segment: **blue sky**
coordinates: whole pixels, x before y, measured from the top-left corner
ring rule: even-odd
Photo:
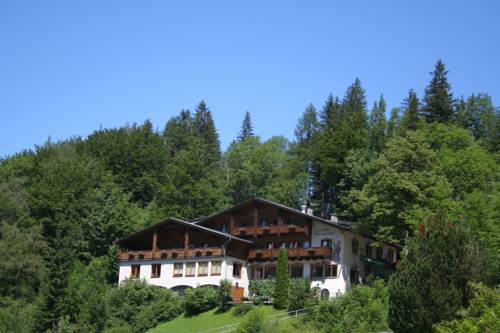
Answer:
[[[14,1],[0,0],[0,156],[8,155],[44,142],[50,136],[54,141],[78,135],[86,136],[99,127],[114,127],[150,119],[158,129],[162,129],[166,121],[184,108],[193,109],[199,100],[205,99],[212,111],[224,148],[236,135],[245,111],[251,112],[256,133],[265,138],[280,134],[292,138],[297,119],[309,102],[321,107],[328,94],[343,95],[347,86],[358,76],[367,92],[369,106],[383,92],[389,107],[399,106],[411,87],[421,95],[437,59],[442,58],[450,71],[449,78],[456,96],[488,91],[496,105],[500,105],[500,1],[290,1]]]

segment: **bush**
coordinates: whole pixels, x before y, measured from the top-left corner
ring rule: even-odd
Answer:
[[[139,333],[144,332],[151,328],[155,327],[161,323],[169,321],[175,318],[181,314],[183,310],[179,299],[176,294],[160,299],[144,307],[135,317],[133,326],[134,332]]]
[[[218,303],[219,308],[223,310],[225,310],[229,308],[231,304],[232,299],[231,296],[231,289],[232,285],[230,281],[228,280],[221,280],[220,282],[220,286],[217,291]]]
[[[237,305],[236,305],[233,311],[233,314],[236,316],[243,316],[254,308],[255,307],[251,304],[247,303],[241,303]]]
[[[438,333],[463,333],[474,332],[497,333],[500,327],[500,294],[498,290],[491,289],[481,284],[476,284],[472,283],[471,287],[474,292],[474,298],[472,299],[468,308],[460,311],[457,314],[457,319],[450,321],[442,322],[434,325],[434,331]]]
[[[218,303],[218,296],[217,292],[214,288],[207,286],[202,286],[194,289],[187,289],[184,295],[184,310],[187,315],[195,315],[212,309],[216,307]]]
[[[255,309],[257,310],[251,311],[246,320],[241,323],[238,328],[238,333],[264,333],[266,326],[265,317],[260,309]]]
[[[249,291],[251,296],[254,297],[258,297],[262,300],[268,300],[272,298],[274,293],[275,285],[275,281],[273,280],[252,280],[249,284]]]
[[[388,294],[387,289],[382,280],[376,280],[372,286],[358,285],[344,295],[328,301],[321,301],[318,310],[318,314],[311,314],[311,319],[315,320],[319,328],[327,330],[327,332],[332,333],[363,332],[378,332],[388,329],[388,322],[387,318],[388,310]]]
[[[307,303],[310,303],[310,301],[313,297],[314,293],[311,287],[311,283],[309,279],[290,279],[290,286],[289,305],[288,309],[291,311],[305,308]]]
[[[257,306],[263,304],[263,301],[261,297],[259,296],[256,296],[252,297],[252,303]]]

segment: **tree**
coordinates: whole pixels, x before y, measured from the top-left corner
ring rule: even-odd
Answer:
[[[419,119],[419,100],[415,91],[412,88],[404,102],[405,108],[405,112],[402,121],[402,127],[407,130],[416,130],[418,125]]]
[[[452,190],[445,177],[440,174],[439,162],[435,153],[425,141],[425,136],[419,132],[409,132],[406,137],[396,137],[389,140],[384,150],[374,163],[374,172],[361,190],[352,190],[349,196],[350,208],[359,219],[354,228],[361,233],[380,237],[385,236],[381,241],[401,242],[405,237],[406,231],[414,231],[423,217],[447,203]]]
[[[471,288],[474,295],[468,307],[457,312],[456,316],[457,318],[450,321],[441,322],[434,325],[434,331],[437,333],[461,333],[478,332],[493,333],[497,332],[500,325],[500,293],[496,290],[487,287],[480,283],[471,283]]]
[[[282,247],[279,251],[277,266],[276,279],[276,283],[273,306],[277,309],[283,309],[287,308],[289,301],[289,281],[288,264],[288,260],[287,249]]]
[[[211,112],[203,99],[197,106],[195,111],[193,123],[194,130],[195,135],[201,138],[206,145],[207,154],[209,158],[207,159],[211,162],[214,163],[219,161],[221,155],[219,137],[212,116]]]
[[[453,98],[450,90],[451,88],[447,76],[448,72],[445,67],[444,63],[440,60],[437,61],[434,71],[430,74],[433,76],[429,84],[425,90],[423,112],[428,122],[438,122],[449,123],[453,118]]]
[[[392,108],[391,111],[388,123],[387,136],[389,138],[396,136],[398,134],[400,126],[401,118],[400,114],[401,112],[399,108]]]
[[[386,110],[386,103],[383,95],[381,95],[379,101],[374,103],[374,105],[370,115],[369,124],[369,137],[370,145],[371,149],[380,152],[383,148],[385,144],[386,139],[387,125],[387,121],[385,116]]]
[[[252,136],[254,135],[253,130],[250,114],[248,111],[246,111],[244,119],[242,123],[241,129],[239,133],[238,134],[238,141],[242,141],[248,137]]]
[[[484,270],[484,259],[479,246],[462,223],[449,221],[444,212],[439,212],[425,224],[420,225],[418,234],[407,242],[406,253],[397,270],[392,276],[389,283],[389,324],[395,333],[406,332],[431,332],[433,324],[446,320],[452,319],[456,311],[467,304],[471,296],[468,281],[480,281]]]

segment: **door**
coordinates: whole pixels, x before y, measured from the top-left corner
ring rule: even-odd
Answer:
[[[231,290],[231,295],[233,302],[241,302],[243,298],[244,292],[244,288],[242,287],[233,286]]]

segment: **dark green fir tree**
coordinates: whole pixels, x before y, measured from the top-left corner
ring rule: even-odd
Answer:
[[[238,141],[242,141],[248,137],[252,136],[254,135],[252,123],[250,113],[247,110],[239,133],[238,134],[238,138],[237,136]]]
[[[289,285],[288,262],[287,248],[280,248],[277,265],[276,282],[274,301],[273,306],[277,309],[283,309],[287,308],[289,299]]]
[[[431,74],[433,76],[429,84],[425,90],[423,112],[428,122],[438,122],[447,123],[451,121],[453,117],[453,97],[451,91],[451,87],[448,82],[447,71],[444,64],[441,60],[438,60],[434,70]]]

